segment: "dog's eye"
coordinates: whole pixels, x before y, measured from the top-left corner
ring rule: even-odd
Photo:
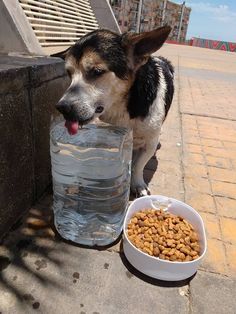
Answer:
[[[94,68],[90,70],[88,74],[89,78],[95,78],[99,77],[106,72],[105,71],[104,69]]]

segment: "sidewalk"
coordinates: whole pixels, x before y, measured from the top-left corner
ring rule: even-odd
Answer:
[[[142,314],[151,313],[174,314],[197,313],[231,314],[236,313],[236,151],[236,54],[187,46],[165,45],[159,52],[173,61],[176,73],[176,91],[174,101],[161,135],[161,149],[157,151],[157,161],[154,157],[146,167],[145,175],[152,193],[164,194],[187,202],[199,211],[205,223],[208,241],[208,252],[198,272],[191,281],[168,283],[151,279],[139,273],[129,265],[123,254],[120,242],[105,251],[99,251],[81,248],[61,240],[54,231],[51,220],[52,216],[50,209],[52,200],[50,194],[44,197],[21,222],[17,223],[4,241],[0,249],[0,314],[21,314],[38,312],[45,314],[63,313],[80,314]]]

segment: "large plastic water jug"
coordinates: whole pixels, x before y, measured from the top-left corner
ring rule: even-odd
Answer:
[[[97,245],[101,246],[110,244],[118,238],[122,230],[122,226],[128,203],[129,198],[131,167],[132,147],[132,131],[128,129],[101,123],[97,124],[90,124],[85,126],[74,135],[70,135],[65,127],[63,121],[52,126],[50,134],[50,149],[52,170],[54,201],[53,205],[54,215],[54,222],[57,230],[62,237],[80,244],[92,246]]]

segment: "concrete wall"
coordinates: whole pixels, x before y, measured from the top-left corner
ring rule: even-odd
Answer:
[[[5,56],[0,58],[0,236],[4,234],[20,215],[32,205],[34,201],[38,199],[49,185],[51,181],[50,159],[49,148],[49,130],[51,114],[55,112],[54,106],[67,87],[69,82],[64,70],[64,62],[56,58],[14,58]]]

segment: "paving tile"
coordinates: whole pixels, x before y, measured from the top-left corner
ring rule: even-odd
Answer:
[[[211,194],[211,189],[210,184],[207,178],[188,177],[187,177],[185,177],[184,180],[185,189],[188,190],[192,190],[200,193]]]
[[[231,218],[226,218],[222,217],[221,216],[220,221],[222,232],[222,237],[223,241],[229,242],[236,245],[236,220]]]
[[[154,173],[157,175],[157,179],[158,179],[158,171],[159,171],[164,172],[167,174],[171,175],[172,173],[175,177],[176,175],[180,177],[181,177],[181,175],[180,164],[176,162],[176,158],[175,160],[166,160],[158,159],[157,163],[158,163],[157,167],[158,166],[157,170],[159,170],[156,172]]]
[[[236,135],[234,134],[228,134],[228,130],[224,133],[226,134],[220,134],[219,132],[219,139],[223,141],[227,141],[231,142],[236,143]]]
[[[215,239],[208,238],[207,241],[207,251],[205,256],[201,265],[201,268],[205,270],[221,274],[227,275],[228,271],[227,266],[225,252],[225,248],[223,242]]]
[[[216,157],[220,157],[228,159],[236,159],[236,152],[234,151],[230,151],[226,149],[221,148],[207,147],[206,146],[203,148],[206,155],[214,156]]]
[[[221,168],[228,169],[232,169],[232,164],[230,160],[231,159],[221,158],[223,157],[218,157],[207,155],[206,157],[205,155],[207,165],[210,166]]]
[[[208,178],[208,174],[207,167],[204,165],[202,165],[198,164],[194,165],[194,167],[190,164],[185,163],[184,172],[185,176],[189,177],[193,176],[205,178]]]
[[[235,198],[236,196],[236,184],[225,182],[216,181],[212,181],[212,190],[214,195],[219,196],[224,196],[232,198]]]
[[[198,211],[204,212],[211,213],[215,214],[216,212],[213,196],[209,195],[210,194],[199,193],[191,191],[186,190],[186,193],[185,198],[186,202]]]
[[[218,140],[214,139],[206,139],[202,138],[201,141],[202,145],[209,147],[222,148],[223,146],[222,142]]]
[[[199,136],[197,135],[199,134],[191,135],[185,133],[184,132],[183,137],[184,142],[193,144],[197,145],[201,145],[201,141]]]
[[[233,160],[231,161],[234,171],[236,171],[236,160]]]
[[[191,165],[200,164],[204,165],[205,163],[205,162],[204,158],[202,154],[194,153],[188,153],[190,152],[184,154],[183,162],[184,160],[184,165]]]
[[[214,180],[225,182],[236,183],[236,170],[235,172],[231,170],[227,169],[218,168],[216,167],[208,167],[208,172],[211,179]]]
[[[186,130],[192,130],[196,131],[197,127],[197,118],[190,115],[183,115],[182,120],[182,125],[185,131]]]
[[[224,147],[225,147],[229,150],[234,150],[235,152],[236,148],[236,143],[234,142],[224,141],[223,143]]]
[[[182,185],[181,178],[175,174],[166,172],[158,171],[153,175],[153,172],[152,172],[148,170],[144,170],[144,176],[145,178],[149,178],[148,181],[149,182],[148,186],[151,192],[151,194],[158,194],[167,196],[179,199],[183,199],[184,194]]]
[[[236,276],[236,245],[228,244],[228,243],[225,245],[226,249],[227,262],[229,269],[229,276],[235,278]]]
[[[204,222],[205,227],[206,231],[207,238],[213,238],[222,240],[221,239],[221,235],[219,218],[216,215],[208,213],[201,212],[200,214]]]
[[[221,314],[225,313],[230,314],[235,314],[236,304],[236,298],[232,297],[234,292],[236,289],[236,281],[226,277],[204,272],[199,271],[193,279],[190,284],[190,292],[192,301],[191,308],[191,313],[196,314],[204,313],[211,314]]]
[[[185,150],[191,153],[202,154],[202,147],[199,145],[189,143],[184,145],[184,150]]]
[[[233,218],[236,219],[236,199],[231,199],[224,197],[215,197],[216,204],[217,208],[217,211],[220,216],[224,216],[229,218]]]

